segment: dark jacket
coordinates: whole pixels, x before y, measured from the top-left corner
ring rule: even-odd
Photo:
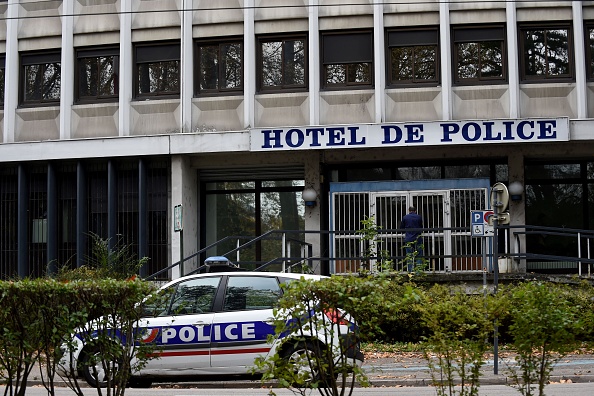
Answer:
[[[406,243],[417,241],[422,232],[423,225],[423,221],[422,217],[418,214],[414,212],[410,212],[402,218],[400,229],[417,229],[419,230],[406,231],[404,241]]]

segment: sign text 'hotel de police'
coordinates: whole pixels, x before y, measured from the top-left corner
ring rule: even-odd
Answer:
[[[556,142],[569,140],[569,118],[554,118],[451,121],[369,124],[335,125],[275,128],[255,128],[250,130],[251,151],[357,148],[443,145],[538,142]]]

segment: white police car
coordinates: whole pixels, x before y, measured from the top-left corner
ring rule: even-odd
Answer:
[[[261,272],[210,272],[183,277],[167,283],[160,289],[170,291],[167,303],[154,314],[141,319],[138,325],[143,335],[142,343],[156,343],[155,353],[159,358],[149,360],[144,367],[132,374],[131,383],[147,386],[154,381],[170,381],[195,379],[200,376],[243,374],[250,373],[256,357],[275,353],[279,347],[281,356],[294,356],[295,343],[285,342],[291,335],[268,343],[268,335],[274,334],[273,309],[282,293],[281,284],[300,278],[319,280],[322,276],[301,274]],[[66,353],[60,365],[63,372],[71,372],[69,368],[79,366],[78,375],[82,375],[93,388],[104,381],[104,372],[100,364],[91,366],[84,363],[88,354],[92,353],[92,348],[85,346],[81,338],[75,336],[71,353]],[[343,339],[334,342],[351,342],[353,323],[347,324],[342,321],[333,325],[341,326],[340,334],[344,334]],[[356,364],[361,364],[363,357],[355,341],[348,349]],[[328,320],[332,320],[332,315],[328,315]]]

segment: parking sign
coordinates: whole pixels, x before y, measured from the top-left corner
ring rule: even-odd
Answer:
[[[482,210],[480,211],[471,211],[471,235],[475,237],[492,237],[494,234],[494,230],[493,225],[489,225],[489,218],[495,214],[492,210]]]

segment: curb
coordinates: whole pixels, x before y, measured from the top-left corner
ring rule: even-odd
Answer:
[[[225,389],[241,389],[264,388],[279,388],[278,383],[273,381],[263,382],[255,380],[224,380],[218,381],[207,380],[203,381],[175,382],[157,382],[150,388],[187,389],[195,388],[208,389],[220,388]],[[422,387],[433,386],[431,378],[407,379],[370,378],[370,387]],[[549,383],[571,382],[576,383],[590,383],[594,382],[594,375],[551,375]],[[486,378],[480,379],[480,385],[506,385],[513,386],[510,377],[503,375],[499,377]],[[31,380],[27,382],[28,386],[43,386],[41,380]],[[55,387],[68,387],[65,381],[54,381]],[[82,380],[79,387],[83,388],[91,388]],[[363,388],[360,384],[356,383],[354,388]]]

